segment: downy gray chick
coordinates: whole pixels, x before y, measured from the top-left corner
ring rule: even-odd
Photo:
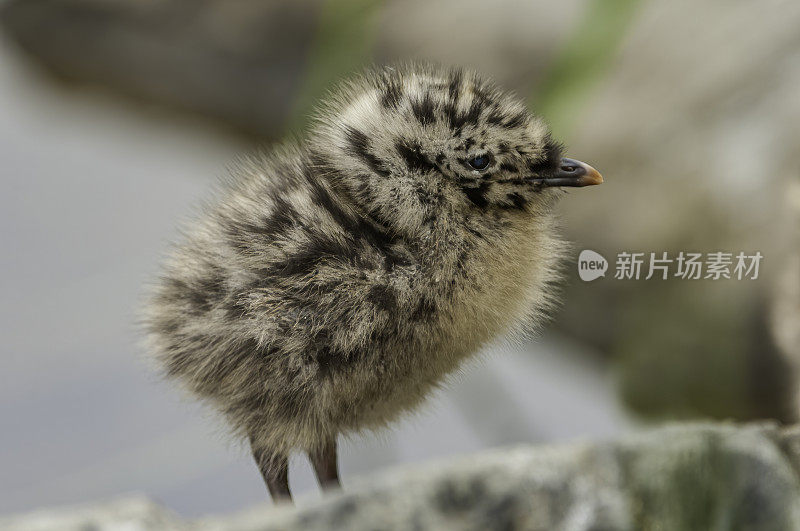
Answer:
[[[565,158],[543,122],[528,111],[522,102],[475,75],[461,70],[414,66],[370,73],[345,84],[319,110],[306,142],[288,142],[268,154],[242,163],[193,224],[187,227],[184,241],[174,249],[145,309],[149,346],[167,375],[223,413],[237,435],[247,439],[273,499],[290,499],[286,458],[295,450],[307,451],[322,486],[337,485],[336,436],[383,427],[415,407],[465,360],[493,338],[539,322],[549,308],[563,250],[551,211],[563,188],[602,183],[600,173],[584,163]]]

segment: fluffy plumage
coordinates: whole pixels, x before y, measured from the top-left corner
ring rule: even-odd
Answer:
[[[562,154],[541,120],[530,114],[523,103],[469,72],[410,66],[367,74],[343,85],[319,110],[306,142],[288,142],[267,155],[254,157],[238,166],[227,183],[187,230],[185,240],[174,249],[146,307],[146,324],[152,352],[167,374],[223,413],[237,434],[249,439],[267,481],[285,482],[285,458],[295,449],[319,455],[329,452],[338,435],[383,426],[415,407],[450,373],[493,337],[539,322],[549,305],[563,247],[556,233],[552,209],[560,189],[543,186],[541,179],[558,171]],[[490,159],[486,170],[476,170],[471,163],[480,156]]]

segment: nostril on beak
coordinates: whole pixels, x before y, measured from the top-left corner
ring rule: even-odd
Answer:
[[[578,167],[577,165],[570,164],[566,164],[562,163],[560,167],[560,170],[567,173],[572,173],[576,171],[577,171]]]

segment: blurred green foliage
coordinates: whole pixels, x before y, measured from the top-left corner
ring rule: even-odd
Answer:
[[[536,88],[530,100],[535,109],[547,118],[556,136],[562,138],[568,137],[578,118],[581,104],[607,71],[612,60],[626,34],[640,0],[591,0],[580,22],[560,54],[553,63],[553,67],[540,86]]]
[[[358,71],[371,61],[376,19],[383,4],[383,0],[326,0],[323,5],[319,17],[318,27],[305,70],[305,79],[295,101],[288,126],[290,130],[297,131],[304,126],[315,103],[340,80],[353,72]]]

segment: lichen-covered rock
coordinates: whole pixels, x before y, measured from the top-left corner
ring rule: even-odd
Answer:
[[[800,529],[800,428],[781,429],[769,424],[737,426],[733,425],[692,424],[676,425],[624,437],[615,442],[577,444],[560,447],[521,447],[494,451],[412,469],[391,471],[301,508],[258,508],[236,515],[181,522],[156,505],[122,500],[88,509],[44,511],[0,520],[0,528],[13,530],[64,529],[129,529],[265,530],[471,529],[580,530],[636,530],[729,529],[778,531]]]
[[[798,455],[786,445],[800,444],[800,440],[767,426],[744,427],[700,425],[668,428],[630,437],[616,443],[501,450],[423,469],[386,476],[366,488],[329,499],[297,513],[285,513],[267,529],[546,529],[550,530],[729,529],[787,530],[800,528],[800,479],[795,471]]]

